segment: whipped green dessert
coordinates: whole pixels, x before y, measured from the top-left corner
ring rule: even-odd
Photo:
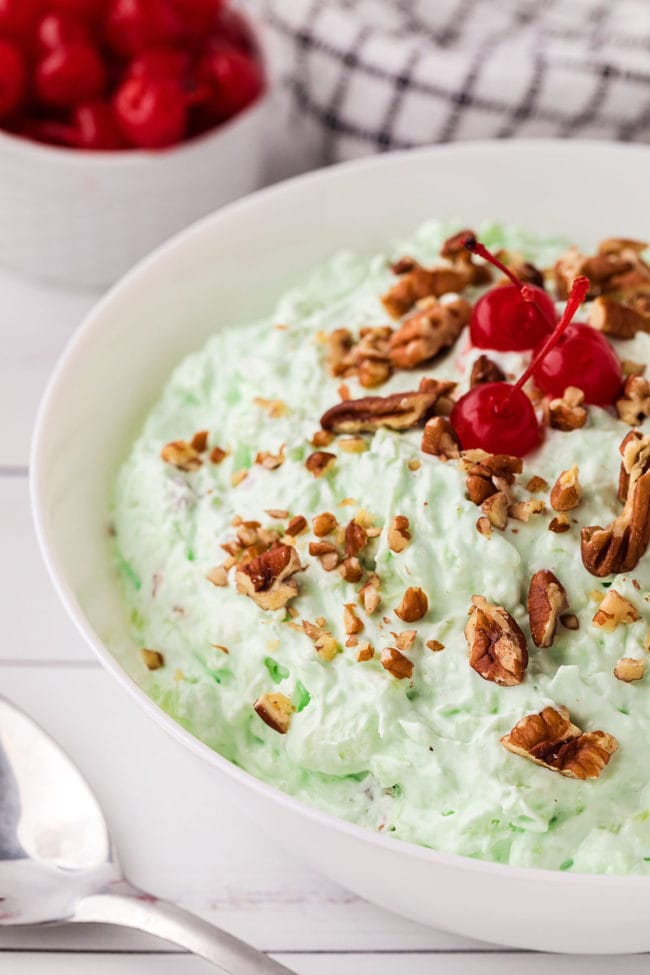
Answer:
[[[133,650],[122,663],[152,698],[193,734],[243,769],[299,799],[360,825],[441,851],[523,866],[618,874],[650,872],[650,681],[643,677],[650,606],[650,557],[643,554],[631,570],[595,575],[581,555],[581,527],[610,525],[621,514],[619,445],[632,428],[612,409],[535,401],[541,414],[564,409],[575,429],[547,426],[542,446],[525,457],[522,471],[483,477],[505,498],[505,511],[472,499],[467,480],[482,457],[423,452],[423,422],[431,412],[444,418],[450,400],[465,392],[482,353],[510,379],[520,374],[531,354],[471,349],[466,327],[450,346],[413,368],[396,367],[383,353],[354,359],[362,328],[401,328],[380,299],[399,281],[389,263],[406,255],[427,266],[445,265],[440,246],[458,227],[431,223],[381,257],[341,253],[280,301],[267,319],[234,329],[225,328],[175,370],[119,473],[113,510],[117,560],[133,628]],[[569,743],[598,730],[606,734],[606,756],[584,780],[554,748],[509,748],[507,737],[518,722],[547,708],[570,717]],[[320,418],[343,400],[418,391],[423,376],[438,383],[419,421],[401,430],[363,420],[353,405],[346,425],[323,430]],[[529,662],[506,666],[498,681],[471,641],[500,608],[522,634]],[[540,240],[513,229],[477,227],[483,242],[542,268],[551,268],[572,241]],[[528,602],[530,581],[541,569],[553,574],[564,592],[554,620],[540,619]],[[620,359],[643,365],[650,361],[650,336],[638,328],[632,338],[611,340]],[[576,496],[564,510],[551,506],[551,491],[562,473]],[[479,274],[461,292],[471,304],[487,285]],[[367,334],[383,350],[390,332]],[[452,291],[439,298],[442,308],[460,300]]]

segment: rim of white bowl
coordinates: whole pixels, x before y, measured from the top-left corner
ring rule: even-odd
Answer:
[[[524,139],[512,141],[474,140],[370,156],[303,174],[257,191],[202,218],[164,243],[139,262],[108,291],[91,309],[66,345],[49,378],[38,409],[30,450],[30,497],[37,538],[51,580],[58,595],[77,628],[104,666],[159,726],[198,756],[236,779],[242,785],[325,827],[339,831],[364,842],[391,850],[398,848],[401,855],[426,861],[432,859],[449,869],[499,876],[504,881],[540,881],[579,887],[586,883],[613,888],[635,887],[645,891],[650,885],[650,876],[565,872],[558,869],[516,866],[440,851],[376,832],[325,812],[267,783],[229,761],[183,727],[153,701],[120,665],[89,624],[79,606],[49,541],[46,520],[41,502],[43,475],[40,460],[45,439],[49,409],[64,382],[68,369],[90,340],[105,309],[110,306],[115,295],[127,293],[142,274],[162,256],[184,248],[186,240],[222,217],[254,208],[260,199],[290,195],[296,185],[317,185],[337,180],[339,172],[360,171],[405,164],[414,157],[463,154],[481,152],[496,155],[544,150],[566,154],[635,154],[650,157],[650,147],[638,144],[626,144],[589,140]]]
[[[197,154],[224,139],[235,129],[263,110],[269,103],[272,87],[267,77],[265,88],[253,102],[219,125],[189,139],[172,146],[155,150],[136,149],[98,150],[88,150],[47,144],[0,129],[0,152],[7,150],[25,157],[26,161],[50,162],[58,165],[91,166],[110,163],[121,167],[130,168],[162,164],[168,161],[182,161],[183,157]]]

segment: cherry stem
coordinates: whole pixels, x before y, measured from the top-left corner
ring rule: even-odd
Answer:
[[[463,242],[465,248],[472,253],[482,258],[489,263],[501,270],[518,289],[523,293],[524,285],[515,274],[483,245],[472,236],[467,236]],[[532,300],[532,296],[527,299],[525,300]]]

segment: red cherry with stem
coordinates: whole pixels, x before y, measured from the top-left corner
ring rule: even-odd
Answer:
[[[177,82],[164,79],[149,79],[144,77],[127,79],[118,90],[114,98],[114,108],[120,128],[130,143],[137,147],[147,149],[157,149],[167,147],[179,142],[184,138],[187,128],[187,109],[186,100]]]
[[[263,90],[264,84],[262,69],[255,59],[237,48],[226,45],[217,44],[204,54],[199,64],[197,75],[201,89],[204,112],[215,124],[228,118],[241,111],[255,100]]]
[[[31,32],[41,12],[41,0],[0,0],[0,34],[15,38],[26,39]]]
[[[586,403],[603,407],[611,405],[619,395],[623,381],[621,363],[612,347],[604,336],[590,325],[583,323],[575,323],[568,327],[557,343],[533,371],[533,377],[537,386],[545,393],[554,397],[561,397],[568,386],[576,386],[583,391]]]
[[[117,122],[112,106],[105,102],[92,102],[78,105],[75,109],[73,115],[74,137],[74,144],[81,149],[99,151],[117,150],[127,148],[127,143]]]
[[[58,13],[49,13],[40,20],[37,26],[36,34],[38,45],[41,51],[45,53],[76,43],[88,43],[89,35],[87,29],[75,19]]]
[[[35,86],[38,97],[43,104],[54,107],[70,107],[83,101],[94,99],[101,95],[107,85],[107,75],[104,63],[96,49],[87,43],[74,43],[55,49],[37,64],[35,75]]]
[[[183,36],[182,18],[175,11],[167,0],[111,0],[105,23],[105,33],[108,43],[117,54],[127,57],[136,55],[148,47],[178,42]]]
[[[555,304],[544,290],[534,285],[524,285],[514,273],[472,236],[465,240],[465,247],[502,271],[512,283],[495,287],[484,293],[475,303],[470,320],[470,334],[472,342],[476,347],[507,351],[520,351],[535,348],[552,330],[556,321]]]
[[[7,40],[0,38],[0,119],[5,119],[15,114],[20,107],[25,97],[27,84],[27,72],[24,59],[18,46]]]
[[[523,391],[523,386],[557,344],[586,296],[590,283],[588,278],[581,276],[574,281],[563,315],[552,333],[543,344],[528,367],[514,385],[502,382],[477,385],[457,401],[451,413],[450,420],[463,449],[481,448],[491,453],[506,453],[523,457],[541,443],[541,431],[531,402]]]

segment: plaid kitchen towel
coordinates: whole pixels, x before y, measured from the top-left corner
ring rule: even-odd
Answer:
[[[253,0],[265,16],[290,114],[286,152],[310,151],[313,162],[328,163],[374,152],[463,139],[523,137],[595,138],[650,142],[650,0],[342,0]]]

